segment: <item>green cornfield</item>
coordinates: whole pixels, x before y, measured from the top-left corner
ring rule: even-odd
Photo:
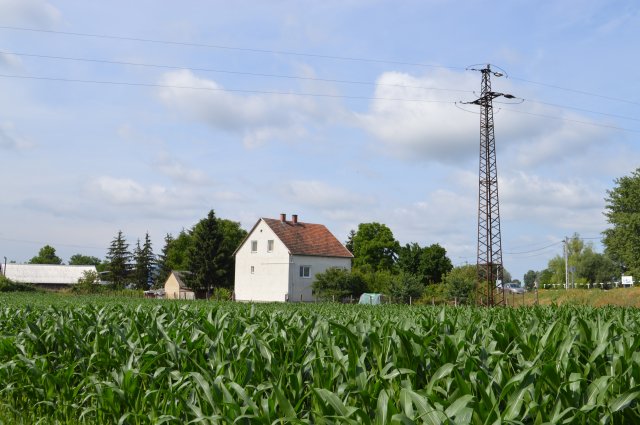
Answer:
[[[260,305],[225,303],[119,299],[104,297],[65,297],[43,294],[0,295],[0,423],[178,424],[501,424],[590,423],[640,424],[640,310],[630,308],[565,306],[489,309],[463,307],[264,304]]]

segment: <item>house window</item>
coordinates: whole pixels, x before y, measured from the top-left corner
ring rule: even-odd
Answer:
[[[274,240],[268,240],[267,243],[267,252],[272,252],[274,247]]]
[[[255,267],[253,266],[250,267],[251,274],[254,274],[255,272]]]
[[[310,278],[310,267],[312,266],[304,265],[302,266],[300,266],[300,277],[306,278]]]
[[[251,252],[255,253],[256,251],[257,253],[258,241],[256,240],[252,240],[251,243]]]

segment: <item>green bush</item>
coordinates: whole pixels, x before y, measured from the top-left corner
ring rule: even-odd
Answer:
[[[424,290],[424,286],[417,275],[403,272],[393,278],[389,287],[389,292],[394,302],[407,304],[420,298]]]
[[[2,275],[0,275],[0,292],[30,292],[38,290],[32,285],[33,284],[16,282],[9,279]]]
[[[232,291],[229,289],[222,287],[214,287],[210,299],[218,301],[227,301],[232,299]]]
[[[440,284],[431,284],[426,286],[420,299],[416,301],[416,304],[430,305],[433,304],[444,304],[449,301],[448,290],[447,286],[442,283]]]

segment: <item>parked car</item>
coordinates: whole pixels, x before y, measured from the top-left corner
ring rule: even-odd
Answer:
[[[520,286],[516,283],[506,283],[505,282],[504,287],[505,292],[518,294],[522,294],[526,292],[525,288]]]

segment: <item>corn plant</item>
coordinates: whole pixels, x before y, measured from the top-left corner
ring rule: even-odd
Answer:
[[[479,309],[468,307],[371,306],[326,304],[246,304],[122,299],[103,297],[58,297],[40,294],[0,295],[0,421],[29,423],[214,424],[276,424],[280,423],[331,424],[395,424],[594,423],[631,424],[640,422],[640,310],[567,306],[512,309]]]

